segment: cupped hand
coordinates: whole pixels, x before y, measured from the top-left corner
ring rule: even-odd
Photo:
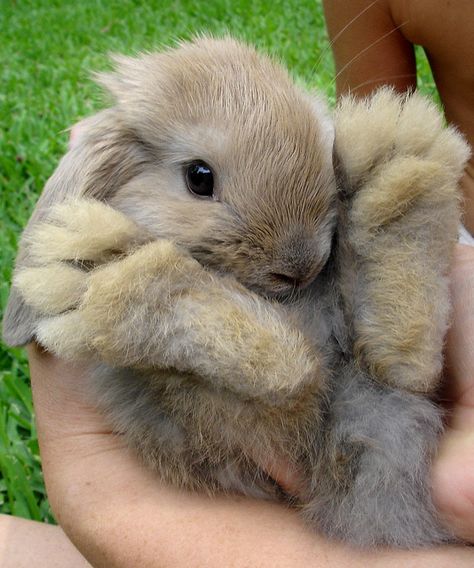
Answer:
[[[474,551],[461,547],[439,547],[431,550],[411,551],[380,550],[368,552],[356,551],[311,532],[294,512],[279,504],[231,496],[208,497],[189,493],[164,485],[157,477],[140,465],[121,437],[113,434],[100,414],[88,400],[85,377],[89,369],[68,365],[31,345],[29,351],[33,392],[45,480],[52,508],[58,521],[76,546],[92,565],[111,568],[137,566],[149,567],[278,566],[394,566],[402,561],[404,566],[473,566]],[[451,417],[433,473],[434,494],[440,510],[457,534],[470,541],[474,541],[474,330],[474,248],[458,247],[452,275],[452,285],[455,322],[448,339],[447,359],[449,372]],[[269,471],[290,491],[298,486],[298,477],[288,466],[280,464],[269,464]]]
[[[77,548],[94,567],[185,567],[260,566],[265,567],[318,566],[329,552],[336,559],[343,558],[345,551],[312,534],[295,513],[278,504],[252,500],[237,496],[210,498],[204,495],[193,494],[164,485],[157,477],[140,465],[121,437],[113,434],[102,417],[88,401],[85,386],[86,367],[73,367],[31,345],[29,351],[33,393],[45,481],[51,506],[58,522]]]

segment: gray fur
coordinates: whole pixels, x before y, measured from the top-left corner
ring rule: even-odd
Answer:
[[[304,508],[304,515],[330,535],[363,546],[384,545],[413,547],[451,541],[453,536],[436,520],[436,512],[430,497],[430,456],[434,455],[442,426],[440,409],[424,397],[378,385],[351,364],[342,367],[331,403],[325,433],[324,452],[312,466],[311,498]]]

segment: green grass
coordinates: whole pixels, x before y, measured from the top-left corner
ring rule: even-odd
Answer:
[[[186,0],[164,1],[114,1],[84,0],[80,2],[51,0],[0,1],[0,279],[0,310],[4,310],[18,237],[32,210],[37,197],[65,149],[68,137],[67,128],[81,118],[94,112],[101,104],[100,92],[89,78],[91,71],[107,68],[109,52],[132,53],[156,48],[203,31],[219,34],[227,32],[251,42],[281,58],[301,81],[325,91],[330,100],[334,101],[333,65],[324,25],[321,3],[313,0],[196,1]],[[25,356],[22,351],[0,345],[0,511],[38,520],[52,520],[46,500],[42,479]],[[426,93],[435,91],[425,58],[419,62],[420,83]]]

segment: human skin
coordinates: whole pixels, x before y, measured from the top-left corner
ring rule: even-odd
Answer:
[[[470,542],[474,542],[474,247],[458,244],[456,258],[451,274],[451,289],[453,300],[453,316],[454,324],[448,334],[446,346],[446,358],[447,380],[445,386],[444,398],[449,412],[448,419],[448,428],[440,446],[439,455],[433,470],[433,485],[435,502],[454,528],[456,533]]]
[[[71,543],[60,527],[19,518],[8,515],[0,515],[0,567],[7,568],[90,568],[90,565]]]
[[[213,498],[181,491],[163,484],[149,471],[142,467],[120,437],[112,434],[103,418],[88,400],[84,386],[86,369],[67,365],[31,344],[29,351],[33,392],[44,473],[51,506],[61,527],[55,537],[58,543],[65,539],[64,532],[93,566],[113,568],[136,566],[151,567],[270,567],[315,566],[388,567],[402,564],[408,567],[473,566],[474,550],[461,546],[442,547],[417,551],[381,550],[367,552],[355,550],[310,531],[294,511],[276,503],[252,500],[238,496],[220,496]],[[472,433],[474,422],[474,248],[458,245],[452,272],[452,283],[455,323],[449,334],[447,345],[447,362],[449,373],[445,398],[451,409],[449,424],[433,472],[433,491],[440,510],[457,533],[469,541],[474,541],[474,441]],[[283,467],[273,470],[288,489],[297,488],[297,479]],[[70,556],[60,565],[66,567],[85,566],[83,557],[77,552],[77,561]],[[8,567],[8,556],[2,560],[0,547],[0,562]],[[23,540],[20,526],[15,538]],[[21,568],[21,563],[9,564]]]
[[[323,0],[327,26],[336,64],[336,84],[338,96],[350,92],[357,96],[365,96],[380,86],[389,84],[401,92],[416,88],[416,65],[413,45],[421,45],[425,49],[444,108],[447,120],[459,128],[470,144],[474,147],[474,44],[471,37],[474,26],[474,12],[472,0],[375,0]],[[464,198],[464,225],[474,235],[474,159],[470,159],[462,183]]]

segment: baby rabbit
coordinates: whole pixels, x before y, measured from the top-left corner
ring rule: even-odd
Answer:
[[[454,129],[444,127],[436,109],[416,93],[406,98],[386,89],[365,101],[343,100],[332,118],[319,98],[294,85],[280,65],[235,40],[201,38],[163,53],[116,59],[116,70],[98,78],[114,97],[114,106],[84,121],[79,138],[50,179],[22,238],[4,328],[5,341],[18,346],[34,339],[59,356],[74,361],[84,358],[97,361],[90,385],[117,432],[123,433],[145,462],[170,483],[202,491],[233,491],[265,498],[286,497],[262,468],[273,460],[284,459],[301,470],[306,483],[293,503],[316,529],[357,545],[416,547],[452,539],[438,518],[429,493],[429,469],[441,429],[440,410],[431,400],[438,386],[442,364],[441,350],[449,313],[446,275],[458,225],[457,183],[468,155],[466,146]]]

